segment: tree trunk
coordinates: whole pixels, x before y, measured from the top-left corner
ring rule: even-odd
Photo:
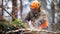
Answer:
[[[17,20],[18,15],[18,11],[17,0],[12,0],[12,14]],[[16,19],[12,18],[13,21]]]
[[[51,8],[52,10],[52,21],[51,26],[53,32],[55,29],[55,24],[54,20],[55,16],[55,7],[54,0],[52,0]]]
[[[60,31],[60,0],[59,0],[58,7],[58,21],[57,26],[57,30]]]
[[[23,9],[22,0],[20,0],[20,16],[22,19],[22,15]]]
[[[3,0],[2,1],[2,5],[0,7],[1,8],[0,11],[1,9],[0,14],[0,21],[3,17]]]
[[[52,2],[52,7],[51,5],[52,13],[52,23],[56,23],[54,21],[55,15],[54,17],[55,13],[55,6],[53,0]]]

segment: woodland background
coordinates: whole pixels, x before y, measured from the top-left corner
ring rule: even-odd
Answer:
[[[30,10],[30,6],[29,8],[31,2],[35,0],[0,0],[0,23],[3,18],[6,19],[11,22],[15,20],[15,19],[19,19],[20,18],[24,19],[27,14]],[[60,0],[36,0],[40,2],[41,6],[47,13],[49,24],[48,31],[60,31]]]

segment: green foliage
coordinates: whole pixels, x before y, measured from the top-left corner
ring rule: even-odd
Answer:
[[[4,21],[0,21],[0,32],[4,33],[8,31],[19,29],[13,25],[15,25],[18,26],[22,28],[26,28],[25,27],[22,22],[22,19],[17,19],[14,21],[12,22],[14,23],[8,24],[8,21],[7,23]]]
[[[8,24],[4,22],[0,22],[0,32],[3,33],[4,33],[11,30],[16,30],[18,28],[15,28],[15,27]]]
[[[22,24],[22,19],[17,19],[12,23],[15,24]]]
[[[25,27],[22,22],[22,19],[17,19],[12,23],[16,25],[16,26],[20,26],[21,28],[25,28]]]

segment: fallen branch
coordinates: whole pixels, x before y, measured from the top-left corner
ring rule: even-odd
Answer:
[[[33,30],[27,29],[29,30],[23,29],[17,29],[19,30],[14,30],[6,32],[7,33],[11,33],[21,31],[29,31],[26,33],[31,32],[41,32],[52,33],[56,33],[54,34],[59,33],[60,33],[60,31],[56,32],[45,30]]]
[[[6,11],[4,12],[6,12],[12,17],[16,20],[16,18],[11,14],[4,8],[2,9]]]

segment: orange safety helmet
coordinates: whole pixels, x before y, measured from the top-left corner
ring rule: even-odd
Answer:
[[[31,10],[32,9],[39,8],[40,4],[38,1],[33,1],[30,5]]]

